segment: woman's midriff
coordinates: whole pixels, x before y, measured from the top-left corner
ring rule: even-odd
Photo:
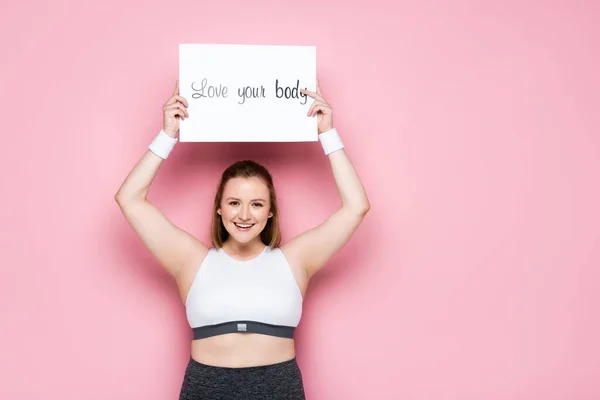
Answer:
[[[235,368],[274,364],[290,360],[295,357],[295,347],[293,339],[285,338],[253,333],[231,333],[191,341],[191,357],[199,363],[215,366]]]

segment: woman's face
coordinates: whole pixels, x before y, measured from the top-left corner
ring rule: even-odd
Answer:
[[[264,181],[258,177],[246,178],[237,177],[229,180],[225,185],[221,202],[220,207],[216,212],[222,217],[222,221],[229,234],[236,240],[242,243],[246,243],[257,237],[267,224],[269,218],[273,215],[270,211],[270,199],[268,187]]]

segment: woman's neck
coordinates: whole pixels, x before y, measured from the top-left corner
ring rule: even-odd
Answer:
[[[259,238],[250,242],[246,243],[241,243],[230,237],[223,244],[223,249],[231,256],[236,256],[241,258],[252,257],[257,255],[261,253],[264,249],[266,247]]]

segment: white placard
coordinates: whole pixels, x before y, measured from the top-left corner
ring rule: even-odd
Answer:
[[[180,93],[188,102],[189,118],[180,122],[180,142],[301,142],[318,140],[317,117],[308,117],[307,113],[314,100],[300,92],[301,88],[316,92],[316,46],[283,46],[219,44],[179,44],[179,81]]]

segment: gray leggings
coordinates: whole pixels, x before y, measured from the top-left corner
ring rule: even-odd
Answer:
[[[262,366],[235,368],[220,367],[201,364],[191,357],[184,374],[179,400],[210,400],[214,399],[225,400],[243,399],[248,400],[270,399],[293,400],[306,400],[303,386],[302,375],[295,358],[280,363]]]

